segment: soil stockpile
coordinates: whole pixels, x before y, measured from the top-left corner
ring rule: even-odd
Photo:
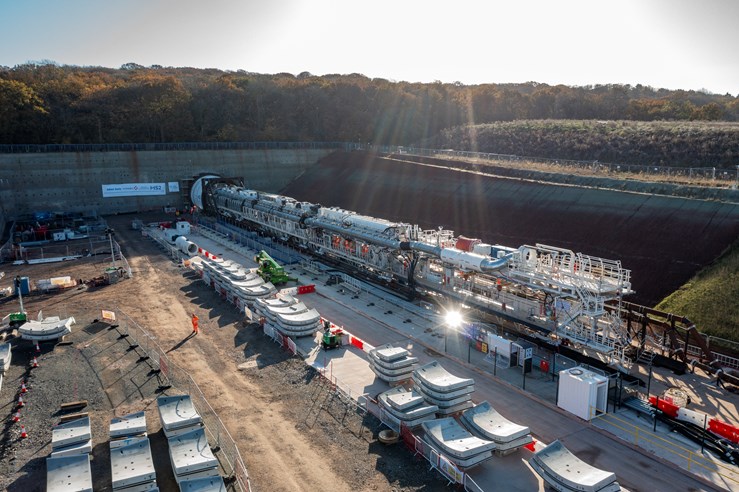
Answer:
[[[419,224],[424,228],[443,226],[463,235],[515,247],[525,244],[541,243],[622,262],[623,267],[632,270],[632,284],[636,292],[629,300],[651,306],[678,288],[700,269],[712,261],[739,236],[739,205],[735,204],[549,184],[519,179],[502,178],[396,161],[361,152],[332,154],[302,175],[281,192],[285,195],[326,206],[336,206],[385,219]]]

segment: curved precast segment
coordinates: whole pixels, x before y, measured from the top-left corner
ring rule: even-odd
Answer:
[[[474,380],[470,378],[460,378],[451,374],[443,368],[439,362],[435,361],[418,368],[414,372],[414,376],[426,386],[429,388],[442,393],[446,393],[463,388],[474,384]]]
[[[427,437],[439,447],[441,451],[455,462],[461,466],[472,466],[490,457],[495,449],[495,443],[475,437],[465,429],[452,417],[448,417],[431,421],[423,422],[422,427]]]
[[[463,422],[474,433],[499,444],[507,444],[515,441],[519,447],[533,441],[530,435],[530,428],[517,424],[505,418],[492,407],[489,402],[485,401],[474,407],[465,411],[462,415]]]
[[[557,490],[591,492],[615,492],[621,490],[614,473],[605,471],[594,467],[579,459],[566,448],[561,442],[557,440],[535,454],[529,462],[533,469],[551,486]]]

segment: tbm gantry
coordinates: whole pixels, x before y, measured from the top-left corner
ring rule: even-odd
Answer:
[[[240,180],[209,175],[198,178],[193,184],[190,195],[193,205],[204,213],[228,219],[238,225],[287,242],[301,250],[353,268],[365,278],[395,286],[397,291],[410,295],[420,293],[433,298],[446,298],[519,323],[549,338],[558,337],[594,350],[607,362],[623,370],[629,362],[625,352],[632,342],[622,322],[619,308],[623,296],[631,293],[630,270],[624,269],[619,261],[609,260],[543,244],[523,245],[517,248],[483,243],[479,240],[456,236],[450,229],[424,230],[417,225],[389,221],[334,207],[299,201],[292,198],[245,188]]]

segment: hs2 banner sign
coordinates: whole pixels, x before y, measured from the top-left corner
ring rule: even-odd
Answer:
[[[129,183],[127,184],[106,184],[102,185],[102,194],[104,198],[115,197],[138,196],[166,195],[166,187],[165,183]]]

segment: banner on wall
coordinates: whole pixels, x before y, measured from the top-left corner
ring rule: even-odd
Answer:
[[[102,184],[102,192],[103,198],[116,197],[139,196],[165,195],[166,193],[165,183],[130,183],[126,184]]]
[[[168,182],[168,191],[171,193],[180,191],[179,184],[178,182]]]

